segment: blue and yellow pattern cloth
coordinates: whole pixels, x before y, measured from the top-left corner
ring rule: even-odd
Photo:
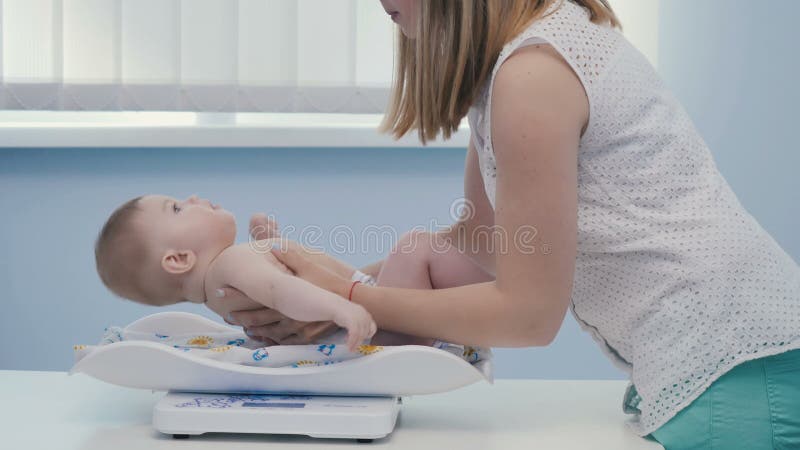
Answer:
[[[265,347],[262,342],[253,340],[241,331],[209,332],[201,334],[185,334],[164,332],[150,332],[132,331],[116,326],[107,327],[99,345],[74,345],[75,363],[99,347],[125,341],[149,341],[167,346],[178,352],[189,352],[194,356],[243,365],[263,367],[301,367],[329,365],[378,353],[384,350],[382,346],[369,345],[367,340],[353,352],[348,349],[345,342],[346,330],[340,330],[317,343],[308,345],[278,345]],[[432,347],[451,353],[480,368],[492,358],[491,350],[436,341]]]

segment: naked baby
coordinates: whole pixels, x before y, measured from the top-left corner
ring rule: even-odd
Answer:
[[[146,195],[126,202],[112,214],[100,232],[95,249],[98,274],[105,285],[118,296],[149,305],[162,306],[183,302],[203,303],[223,318],[229,311],[259,308],[265,306],[276,310],[290,318],[302,321],[332,321],[347,330],[347,345],[352,350],[373,336],[372,343],[378,345],[398,345],[407,344],[432,345],[435,339],[419,338],[383,330],[377,332],[373,319],[363,307],[296,277],[270,253],[271,240],[235,244],[236,230],[235,218],[231,213],[207,200],[193,196],[183,200],[161,195]],[[408,253],[387,259],[381,272],[382,276],[399,287],[438,288],[430,282],[441,278],[445,284],[450,273],[462,275],[469,272],[449,255],[437,255],[438,274],[421,274],[419,270],[404,270],[404,262],[399,259],[420,258],[421,254]],[[216,298],[215,291],[224,287],[234,287],[256,302],[232,302]],[[415,285],[411,278],[420,276],[428,286]],[[273,239],[288,245],[304,250],[299,244]],[[308,295],[313,291],[324,291],[325,295]],[[464,282],[456,279],[455,284]]]

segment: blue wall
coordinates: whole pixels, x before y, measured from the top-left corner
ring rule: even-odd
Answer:
[[[745,207],[796,261],[800,261],[800,186],[796,174],[800,166],[800,140],[796,137],[800,120],[800,52],[798,46],[800,34],[796,18],[800,16],[800,0],[767,0],[756,2],[741,0],[662,0],[661,5],[659,70],[668,85],[684,105],[712,151],[719,168]]]
[[[107,324],[123,325],[158,309],[116,299],[106,292],[94,272],[92,247],[97,231],[110,211],[123,200],[149,191],[181,196],[198,193],[224,205],[239,217],[239,234],[244,237],[248,215],[255,211],[273,212],[284,226],[318,225],[326,233],[341,223],[359,231],[368,225],[389,225],[401,232],[415,226],[449,222],[448,205],[461,195],[463,150],[429,149],[0,149],[0,210],[5,218],[0,225],[0,282],[4,291],[0,324],[0,369],[67,370],[71,364],[71,345],[96,342]],[[670,0],[662,2],[660,72],[690,113],[714,153],[718,165],[745,206],[796,260],[800,259],[800,186],[793,175],[800,162],[795,136],[800,89],[795,80],[800,67],[795,44],[800,36],[793,23],[800,14],[800,1],[770,0],[753,9],[752,3],[736,0]],[[624,378],[568,316],[556,341],[548,348],[497,350],[497,376],[501,378]],[[374,250],[341,256],[359,266],[380,257]],[[206,314],[202,307],[185,305],[169,308]]]

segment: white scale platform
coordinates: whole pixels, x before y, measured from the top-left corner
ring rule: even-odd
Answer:
[[[296,434],[319,438],[357,439],[361,442],[385,437],[394,430],[402,401],[400,397],[361,397],[264,394],[213,394],[170,392],[155,405],[153,420],[154,429],[178,439],[210,432],[276,434]]]
[[[256,367],[204,358],[156,342],[141,340],[127,340],[76,350],[76,362],[69,373],[82,373],[112,384],[133,388],[169,392],[155,406],[153,424],[158,431],[180,437],[212,432],[278,434],[296,434],[322,438],[376,439],[388,436],[395,427],[403,396],[430,394],[452,390],[483,380],[491,381],[491,359],[471,364],[455,354],[432,347],[411,345],[386,347],[368,357],[349,360],[330,365],[292,368],[280,367]],[[146,316],[125,327],[122,333],[203,334],[238,331],[195,314],[169,311]],[[269,393],[273,394],[231,394],[236,392]]]

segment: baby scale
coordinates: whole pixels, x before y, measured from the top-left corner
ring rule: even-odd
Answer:
[[[168,392],[154,407],[153,424],[156,430],[179,439],[210,432],[308,435],[317,438],[343,438],[367,441],[384,437],[393,432],[402,403],[401,397],[449,391],[482,380],[492,381],[490,360],[473,365],[453,354],[436,348],[414,345],[387,347],[375,354],[330,365],[289,368],[256,367],[201,358],[152,341],[129,340],[99,346],[78,360],[69,373],[82,373],[109,383],[127,387]],[[196,314],[180,312],[163,312],[144,317],[127,326],[126,330],[161,332],[166,330],[174,333],[228,331],[233,329]]]

